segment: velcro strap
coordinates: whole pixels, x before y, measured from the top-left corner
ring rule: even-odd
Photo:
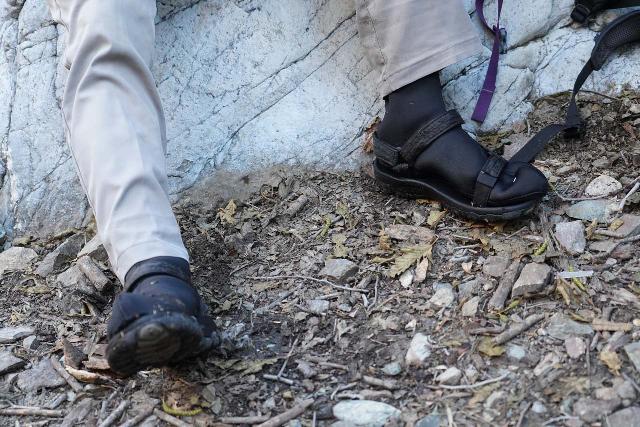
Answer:
[[[485,207],[489,200],[491,193],[508,162],[503,158],[493,154],[484,164],[477,178],[474,193],[473,206],[480,207]]]
[[[389,167],[393,167],[398,165],[404,162],[401,157],[399,148],[392,145],[384,141],[379,138],[374,134],[374,153],[378,161],[380,161]]]
[[[413,134],[400,150],[401,157],[410,165],[413,165],[416,159],[431,143],[450,130],[465,123],[458,112],[454,110],[450,110],[436,117],[424,125]]]

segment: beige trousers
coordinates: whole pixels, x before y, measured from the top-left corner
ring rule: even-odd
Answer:
[[[115,272],[121,281],[134,263],[157,256],[188,257],[169,201],[165,158],[166,152],[165,122],[159,96],[150,68],[154,49],[156,0],[47,0],[54,19],[67,29],[67,45],[64,60],[69,72],[62,105],[67,139],[78,168],[80,179],[94,212],[99,232]],[[357,0],[358,26],[367,57],[380,74],[380,88],[383,95],[478,52],[480,45],[460,0]]]

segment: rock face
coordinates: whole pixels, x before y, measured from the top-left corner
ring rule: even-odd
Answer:
[[[363,131],[382,108],[376,89],[376,77],[359,47],[353,1],[239,0],[163,0],[158,2],[157,39],[154,70],[167,115],[170,188],[174,200],[202,178],[222,170],[244,172],[278,164],[311,165],[322,168],[356,168],[361,160],[360,149]],[[73,161],[65,144],[59,107],[62,95],[66,69],[59,62],[64,46],[64,29],[52,22],[44,0],[4,1],[0,7],[1,44],[0,75],[0,223],[10,236],[30,233],[36,235],[54,233],[83,223],[89,208],[76,177]],[[481,130],[501,129],[525,118],[536,98],[569,89],[593,46],[594,29],[567,26],[573,0],[533,0],[516,7],[505,7],[502,22],[509,32],[508,52],[502,55],[496,94],[490,113]],[[469,118],[482,84],[490,52],[491,39],[479,27],[472,0],[465,0],[465,5],[487,48],[480,55],[448,68],[442,74],[447,102]],[[637,47],[614,59],[584,85],[586,89],[614,93],[626,85],[637,88],[640,78],[635,70],[640,54]],[[496,3],[490,0],[484,9],[490,23],[495,20]]]

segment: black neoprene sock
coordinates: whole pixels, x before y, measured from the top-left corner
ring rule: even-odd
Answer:
[[[383,121],[378,125],[377,132],[380,138],[396,146],[400,146],[423,124],[431,117],[446,110],[442,94],[441,85],[438,72],[422,78],[391,93],[385,99],[385,115]]]
[[[438,73],[433,73],[399,89],[389,94],[385,100],[385,116],[376,131],[381,139],[395,146],[401,146],[423,125],[440,114],[447,112],[442,93],[442,89]],[[426,150],[416,159],[416,167],[442,179],[462,193],[472,194],[476,178],[488,156],[485,150],[460,127],[451,130],[441,136]]]

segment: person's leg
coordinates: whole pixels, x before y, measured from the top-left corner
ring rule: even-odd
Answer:
[[[95,215],[98,230],[115,272],[123,284],[127,272],[135,263],[157,256],[172,256],[188,260],[188,254],[182,242],[179,228],[171,209],[167,189],[165,125],[161,103],[150,68],[154,48],[156,0],[49,0],[53,18],[67,28],[67,45],[64,60],[69,70],[63,102],[63,111],[68,141],[79,170],[79,176]]]
[[[376,177],[398,191],[419,196],[432,196],[445,202],[452,208],[475,218],[492,219],[508,219],[527,212],[546,191],[546,179],[529,164],[507,164],[500,160],[496,160],[459,126],[460,117],[446,111],[438,72],[445,67],[480,52],[481,44],[465,11],[461,0],[357,0],[358,27],[365,52],[369,60],[380,76],[380,90],[385,102],[385,116],[376,131],[375,142],[377,161],[375,167]],[[489,175],[499,177],[495,182],[482,176],[485,172]]]
[[[150,68],[154,48],[156,0],[48,0],[53,18],[67,29],[67,47],[64,60],[69,71],[62,106],[67,138],[78,168],[80,179],[93,209],[99,232],[117,276],[125,286],[125,291],[115,299],[107,331],[109,342],[107,357],[113,370],[127,375],[148,366],[161,366],[210,349],[215,342],[215,327],[191,281],[188,257],[168,196],[165,154],[166,145],[165,126],[161,103]]]

